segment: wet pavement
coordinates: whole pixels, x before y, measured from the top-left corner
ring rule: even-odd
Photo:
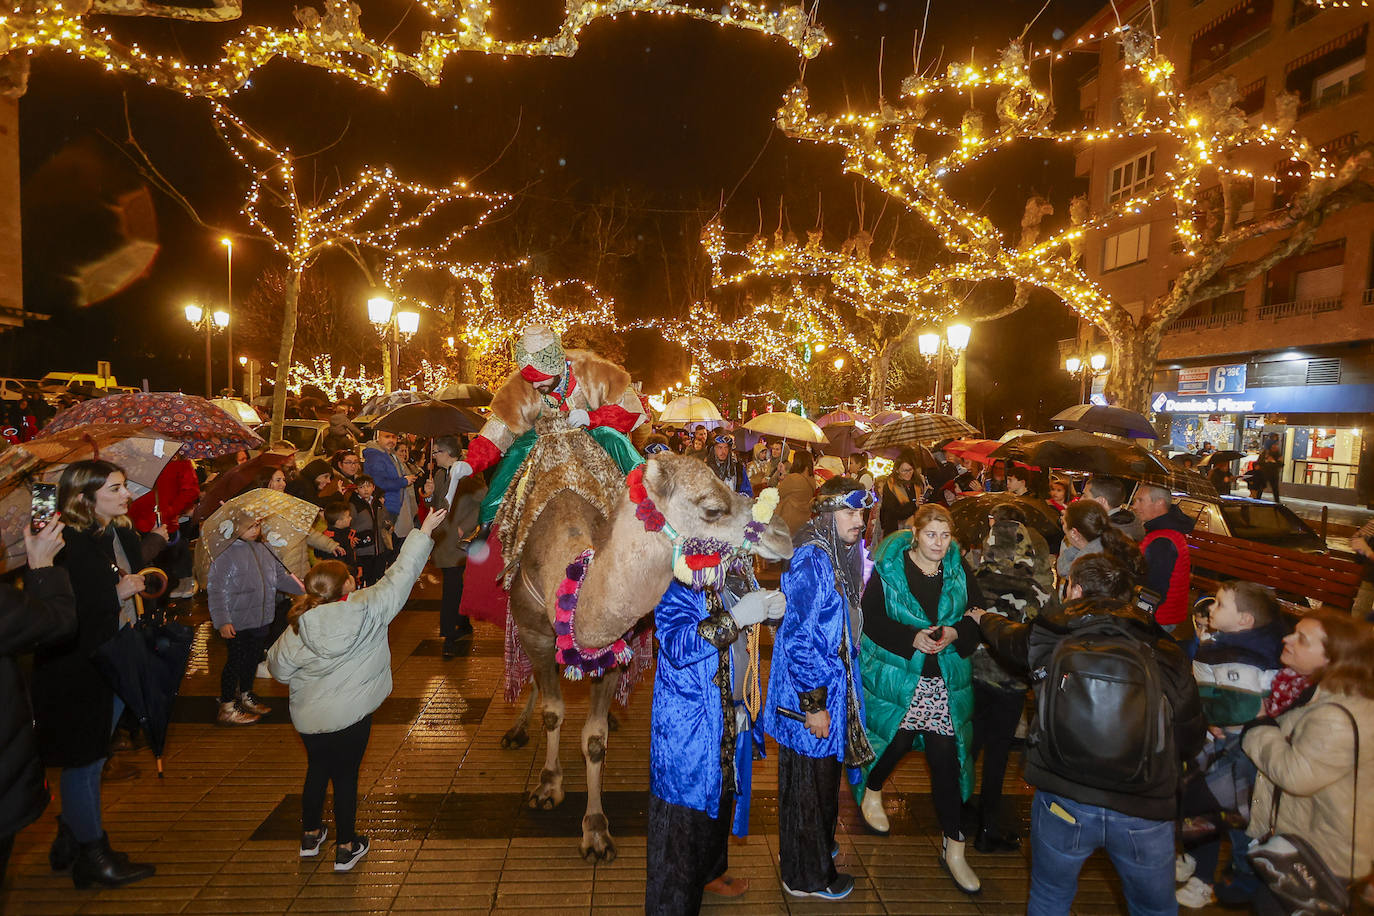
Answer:
[[[216,728],[213,719],[223,647],[201,611],[190,616],[198,628],[195,652],[176,710],[165,758],[166,777],[158,780],[149,751],[125,751],[115,758],[138,766],[138,778],[104,784],[105,823],[114,847],[158,866],[156,877],[122,889],[74,891],[69,876],[51,873],[45,857],[55,830],[56,801],[40,821],[19,834],[0,906],[4,914],[511,913],[633,913],[643,911],[650,691],[647,679],[625,708],[614,708],[620,726],[610,737],[605,773],[606,807],[620,853],[613,863],[588,866],[576,851],[585,794],[585,771],[575,740],[586,705],[586,686],[564,681],[570,719],[561,751],[567,798],[552,812],[527,808],[525,794],[536,786],[545,749],[537,732],[525,748],[503,751],[498,742],[523,705],[503,700],[501,632],[483,623],[461,657],[444,661],[437,638],[437,583],[430,574],[391,628],[395,691],[377,712],[360,779],[359,831],[372,838],[372,849],[351,873],[334,874],[331,857],[298,859],[300,791],[305,769],[304,750],[289,721],[283,686],[258,680],[258,691],[274,708],[258,725]],[[751,881],[749,893],[731,900],[707,897],[705,912],[776,913],[1008,914],[1023,911],[1028,879],[1028,856],[968,854],[984,885],[976,898],[963,895],[939,867],[939,841],[923,758],[914,753],[900,766],[886,794],[893,834],[884,838],[865,833],[851,795],[842,794],[839,867],[857,877],[856,891],[840,904],[797,900],[782,893],[777,864],[776,770],[771,756],[755,764],[751,836],[730,846],[731,873]],[[1075,913],[1125,913],[1113,872],[1100,852],[1083,871]],[[1020,756],[1014,753],[1006,785],[1010,817],[1025,834],[1031,790],[1019,778]]]

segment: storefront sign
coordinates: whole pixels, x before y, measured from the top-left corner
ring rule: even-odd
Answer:
[[[1149,404],[1155,412],[1208,414],[1225,413],[1299,414],[1310,413],[1374,413],[1374,384],[1338,385],[1304,385],[1251,388],[1240,398],[1219,395],[1193,396],[1184,391],[1155,393]]]
[[[1161,406],[1155,407],[1155,411],[1194,413],[1240,413],[1254,411],[1256,400],[1240,400],[1227,397],[1213,398],[1171,398],[1161,393],[1152,404],[1161,403]]]
[[[1225,395],[1245,393],[1247,368],[1245,364],[1181,369],[1178,374],[1177,393],[1179,397],[1188,397],[1204,395]]]
[[[1205,395],[1210,392],[1211,368],[1206,368],[1179,369],[1177,391],[1180,397],[1188,396]]]

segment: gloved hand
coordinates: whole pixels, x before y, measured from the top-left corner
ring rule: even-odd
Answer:
[[[463,479],[473,474],[473,469],[468,462],[460,460],[454,463],[450,469],[450,479],[455,481]]]
[[[760,623],[766,620],[777,620],[782,618],[786,605],[786,600],[782,592],[775,590],[757,590],[742,597],[735,605],[730,612],[737,625],[743,627]]]
[[[570,409],[567,414],[566,418],[569,425],[584,428],[589,427],[590,423],[590,419],[588,411],[581,409]]]

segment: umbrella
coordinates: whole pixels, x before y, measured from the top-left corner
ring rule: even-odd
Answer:
[[[397,390],[386,394],[378,395],[363,404],[354,421],[361,421],[382,416],[401,406],[426,401],[430,399],[429,395],[411,390]]]
[[[1031,430],[1022,428],[1017,428],[1008,431],[1001,436],[998,441],[1004,443],[1023,435],[1036,435],[1037,433]]]
[[[156,758],[158,777],[163,777],[162,759],[173,702],[185,672],[195,632],[191,627],[175,622],[155,624],[144,615],[135,626],[121,628],[116,635],[99,646],[91,656],[92,660],[143,727]]]
[[[882,426],[912,415],[906,411],[892,410],[878,413],[871,418],[870,424],[875,427]]]
[[[868,432],[863,426],[851,424],[833,424],[825,428],[824,432],[828,441],[820,447],[826,455],[845,457],[859,450],[857,440]]]
[[[61,431],[98,423],[116,423],[143,426],[161,435],[184,442],[180,457],[204,459],[259,448],[264,441],[227,412],[199,397],[177,393],[149,393],[137,392],[110,396],[77,404],[58,414],[38,437],[44,438]]]
[[[860,440],[860,446],[867,450],[886,447],[899,447],[913,444],[932,442],[947,438],[961,438],[971,434],[977,436],[978,430],[966,422],[953,416],[944,414],[913,414],[883,425]]]
[[[992,462],[990,454],[1002,444],[996,440],[984,439],[956,439],[946,444],[943,449],[949,455],[975,461],[986,465]]]
[[[279,491],[259,487],[231,498],[212,513],[202,525],[202,538],[208,559],[212,561],[236,538],[241,527],[256,520],[262,520],[262,541],[281,560],[286,552],[306,539],[320,510],[316,505]]]
[[[861,413],[843,410],[835,410],[820,417],[815,420],[816,425],[824,428],[831,425],[842,426],[853,426],[857,423],[868,424],[871,418]]]
[[[264,420],[257,410],[247,403],[239,399],[233,398],[216,398],[209,402],[221,408],[244,424],[262,424]]]
[[[725,423],[714,403],[700,396],[688,395],[677,398],[666,404],[658,419],[660,423],[679,426],[691,423],[703,423],[713,428]]]
[[[1211,467],[1221,464],[1227,464],[1245,457],[1243,453],[1235,450],[1219,450],[1203,458],[1199,466]]]
[[[424,402],[409,404],[395,408],[373,424],[374,430],[413,434],[426,438],[479,432],[484,422],[468,409],[456,407],[436,400],[430,400]]]
[[[226,501],[252,487],[257,477],[268,468],[286,468],[294,463],[294,453],[266,451],[218,475],[206,488],[194,513],[194,518],[199,522],[220,507]]]
[[[43,436],[32,440],[24,446],[42,465],[41,480],[56,483],[62,470],[73,462],[98,458],[118,465],[124,472],[129,489],[138,497],[153,489],[157,479],[171,458],[184,448],[184,443],[166,437],[147,427],[115,423],[97,423],[49,434],[46,429]]]
[[[486,406],[491,403],[493,396],[489,390],[478,385],[466,383],[452,383],[430,393],[433,398],[455,406],[472,407]]]
[[[767,436],[798,441],[816,443],[826,443],[827,439],[824,432],[816,424],[804,417],[790,412],[771,412],[758,415],[742,425],[747,429]]]
[[[1219,494],[1214,485],[1204,477],[1196,472],[1179,469],[1162,474],[1152,473],[1130,475],[1132,479],[1145,483],[1163,487],[1171,491],[1205,499],[1219,500]]]
[[[10,446],[0,453],[0,533],[3,537],[4,556],[0,560],[0,572],[9,572],[25,564],[27,560],[22,536],[24,527],[29,524],[31,501],[30,482],[39,465],[39,460],[21,446]]]
[[[1139,413],[1122,408],[1092,404],[1080,404],[1068,408],[1055,415],[1050,422],[1069,428],[1086,430],[1133,438],[1157,439],[1158,435],[1149,420]]]
[[[954,524],[953,535],[965,550],[981,547],[990,527],[989,515],[997,509],[999,515],[1006,514],[1040,533],[1050,543],[1057,543],[1062,536],[1060,515],[1044,501],[1030,496],[1016,496],[1006,493],[983,493],[959,499],[949,508]]]
[[[1126,477],[1134,479],[1145,473],[1168,474],[1172,471],[1155,454],[1129,441],[1080,430],[1066,430],[1060,432],[1022,436],[1002,444],[991,452],[991,457],[1013,459],[1039,468],[1055,468]]]

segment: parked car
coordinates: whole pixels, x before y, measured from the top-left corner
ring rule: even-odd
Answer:
[[[1196,530],[1209,532],[1312,553],[1325,553],[1328,547],[1319,534],[1288,507],[1268,501],[1234,496],[1221,497],[1218,502],[1178,494],[1175,501],[1183,513],[1196,520]]]
[[[317,458],[324,457],[323,442],[330,425],[327,420],[287,419],[283,421],[282,438],[292,443],[298,449],[294,457],[295,463],[298,468]],[[271,436],[271,422],[256,426],[255,431],[266,440]]]
[[[30,397],[41,396],[41,392],[33,380],[6,377],[0,379],[0,400],[19,400],[24,397]]]
[[[118,386],[115,376],[103,376],[93,373],[65,372],[48,372],[39,381],[39,386],[45,393],[56,394],[68,389],[79,388],[85,386],[97,389],[106,389]]]

